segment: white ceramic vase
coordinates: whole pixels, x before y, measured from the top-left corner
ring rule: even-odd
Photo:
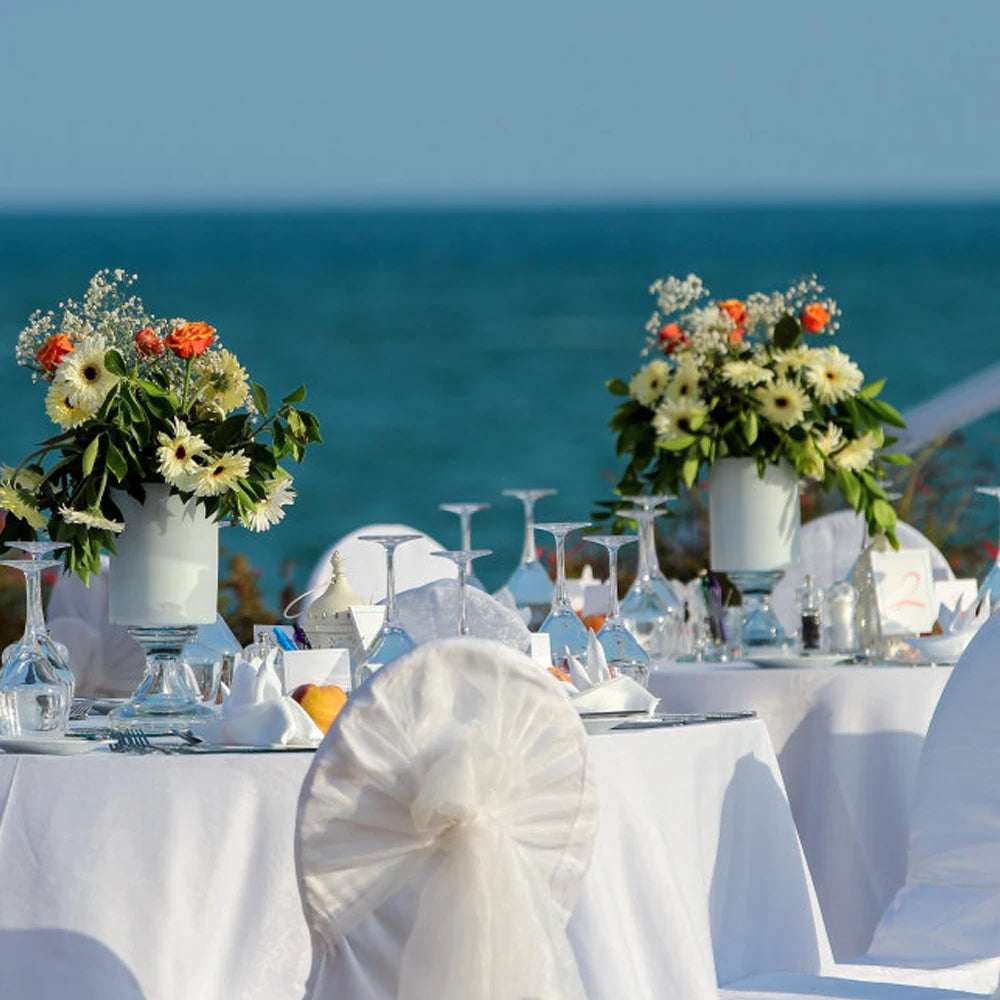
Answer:
[[[145,484],[146,502],[142,505],[126,493],[116,496],[126,527],[116,541],[116,554],[110,565],[110,619],[112,623],[130,626],[177,626],[209,624],[216,622],[218,589],[218,527],[194,501],[184,502],[180,495],[171,495],[167,484]]]
[[[721,458],[713,464],[709,478],[711,569],[722,572],[768,572],[784,570],[800,563],[799,533],[800,523],[799,488],[795,473],[788,464],[768,465],[763,479],[759,476],[755,460],[750,458]]]

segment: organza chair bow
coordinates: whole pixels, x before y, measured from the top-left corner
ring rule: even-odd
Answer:
[[[300,891],[313,945],[313,962],[305,996],[314,1000],[350,997],[452,1000],[583,999],[585,995],[565,929],[589,862],[596,826],[596,799],[588,768],[585,735],[579,717],[547,675],[525,655],[489,640],[453,639],[433,642],[384,667],[353,695],[317,753],[300,795],[296,831],[296,860]]]

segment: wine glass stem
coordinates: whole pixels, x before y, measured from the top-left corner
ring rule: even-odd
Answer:
[[[655,552],[655,543],[654,524],[651,518],[644,518],[639,525],[639,557],[637,570],[639,578],[644,580],[651,577],[653,561],[653,552]]]
[[[568,603],[566,587],[565,566],[565,535],[559,534],[555,536],[556,554],[556,571],[557,573],[554,605],[562,605]]]
[[[24,566],[24,572],[26,584],[26,613],[25,632],[36,635],[44,631],[44,619],[41,598],[40,573],[37,568],[29,565]]]
[[[461,524],[461,543],[463,551],[471,551],[471,513],[467,512],[463,512],[460,516]]]
[[[387,625],[395,624],[395,598],[394,575],[394,559],[395,545],[390,545],[386,547],[386,565],[387,569],[386,590],[386,608],[385,621]]]
[[[535,504],[534,499],[524,498],[525,526],[525,531],[524,542],[521,561],[523,565],[535,561],[535,550],[534,512]]]
[[[617,581],[618,547],[612,547],[608,549],[609,561],[608,577],[609,597],[609,608],[608,617],[612,619],[618,619],[620,610]]]
[[[466,616],[468,563],[463,560],[459,565],[459,635],[464,636],[468,634],[469,630]]]

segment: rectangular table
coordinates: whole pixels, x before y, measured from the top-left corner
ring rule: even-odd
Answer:
[[[96,998],[103,1000],[175,1000],[180,997],[283,999],[300,997],[310,963],[309,937],[300,908],[293,861],[294,809],[311,754],[214,755],[201,757],[116,755],[100,750],[76,758],[0,755],[0,970],[9,996]],[[831,962],[823,926],[766,729],[758,719],[669,729],[596,735],[587,739],[598,789],[599,831],[587,880],[569,928],[590,998],[713,999],[716,983],[765,969],[823,970]]]

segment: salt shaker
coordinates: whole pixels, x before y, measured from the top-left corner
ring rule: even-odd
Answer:
[[[852,655],[857,652],[856,610],[857,594],[851,583],[847,581],[839,581],[830,588],[827,595],[827,614],[829,626],[830,651],[837,654]]]

